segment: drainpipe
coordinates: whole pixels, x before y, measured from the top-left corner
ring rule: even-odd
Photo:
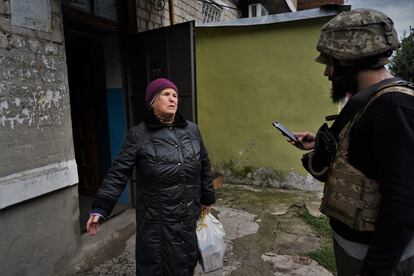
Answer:
[[[174,25],[175,24],[174,15],[174,0],[169,0],[169,9],[170,21],[170,25]]]

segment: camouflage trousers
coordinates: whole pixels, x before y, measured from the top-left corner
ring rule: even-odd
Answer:
[[[342,248],[336,241],[337,240],[333,239],[335,255],[337,271],[337,276],[354,276],[358,274],[360,269],[362,265],[362,261],[351,256],[346,252]],[[399,263],[396,270],[391,276],[414,276],[414,256]]]

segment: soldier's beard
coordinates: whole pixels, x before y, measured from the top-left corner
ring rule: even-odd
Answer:
[[[338,103],[342,100],[349,94],[355,95],[358,91],[357,71],[356,68],[335,67],[334,72],[331,79],[332,85],[331,94],[331,98],[334,103]]]

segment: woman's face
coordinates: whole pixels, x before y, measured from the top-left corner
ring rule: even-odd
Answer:
[[[178,105],[178,95],[176,91],[174,89],[170,88],[164,88],[159,94],[155,100],[152,107],[153,108],[155,113],[159,113],[169,115],[173,115],[176,113]]]

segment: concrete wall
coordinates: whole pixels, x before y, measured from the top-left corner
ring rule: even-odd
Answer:
[[[137,17],[138,31],[140,32],[170,25],[169,6],[167,0],[164,7],[161,11],[157,11],[151,4],[151,1],[141,0],[137,0],[136,4],[137,10]],[[175,23],[180,23],[193,20],[197,22],[203,22],[202,11],[203,2],[195,0],[174,0]],[[227,20],[234,19],[239,17],[239,11],[235,9],[223,8],[221,20]],[[228,0],[224,0],[220,1],[216,1],[228,6],[236,8],[233,2]]]
[[[337,107],[330,102],[330,83],[323,75],[324,67],[313,60],[317,55],[315,48],[321,26],[331,18],[256,26],[236,27],[196,28],[197,95],[199,124],[214,167],[231,167],[241,174],[253,173],[257,168],[269,168],[284,175],[291,171],[306,174],[299,161],[303,152],[292,147],[280,133],[270,124],[274,121],[280,121],[293,131],[307,130],[316,131],[323,122],[326,114],[337,113]]]
[[[71,129],[69,97],[69,91],[67,83],[65,53],[63,42],[63,29],[61,19],[59,1],[51,1],[52,11],[52,32],[50,33],[13,26],[10,19],[10,2],[2,0],[0,4],[0,104],[0,142],[2,155],[0,161],[0,176],[3,176],[74,158]]]
[[[79,224],[78,194],[76,185],[74,187],[63,189],[41,197],[39,197],[26,203],[17,205],[0,212],[0,250],[1,254],[0,263],[0,267],[1,275],[14,276],[28,275],[32,276],[57,275],[57,272],[69,263],[80,243]]]
[[[51,1],[51,32],[44,32],[16,26],[11,24],[11,13],[10,2],[2,0],[0,4],[0,153],[0,208],[67,186],[77,184],[77,174],[73,148],[69,98],[62,22],[60,8],[60,1]],[[49,181],[45,181],[42,175],[49,175]],[[59,181],[51,183],[52,178]]]
[[[12,24],[11,0],[0,0],[0,233],[0,275],[54,275],[69,263],[71,258],[78,250],[80,245],[78,193],[77,188],[78,178],[73,146],[68,83],[60,0],[49,0],[51,11],[51,29],[46,31],[20,27]],[[162,12],[158,12],[147,6],[149,1],[137,0],[138,25],[141,31],[169,25],[168,14],[168,5]],[[199,18],[200,2],[191,0],[176,1],[176,23]],[[108,93],[113,87],[119,95],[120,77],[108,72]],[[231,14],[230,19],[238,12],[225,10],[224,15]],[[147,9],[148,19],[145,14],[142,9]],[[111,60],[118,66],[117,60]]]
[[[297,0],[297,10],[301,10],[317,8],[322,6],[325,5],[339,5],[344,4],[344,0]]]
[[[12,24],[11,4],[9,0],[0,0],[0,187],[0,275],[51,275],[67,262],[78,246],[79,240],[79,218],[77,186],[78,179],[73,147],[68,85],[60,1],[50,0],[51,30],[45,31],[22,27]]]

